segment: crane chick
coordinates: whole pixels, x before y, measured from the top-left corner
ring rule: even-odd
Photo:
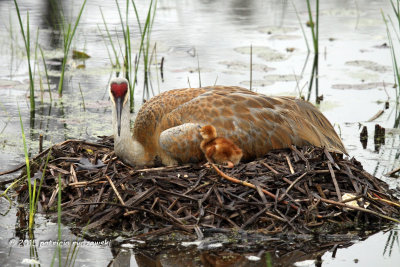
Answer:
[[[200,147],[209,163],[226,164],[228,165],[225,167],[231,168],[235,165],[238,164],[243,154],[241,149],[237,146],[230,140],[222,137],[217,137],[217,133],[215,127],[211,125],[207,125],[202,127],[199,131],[203,139],[201,142]]]

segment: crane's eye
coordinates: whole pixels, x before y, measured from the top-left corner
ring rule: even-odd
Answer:
[[[111,86],[111,93],[114,95],[112,96],[119,98],[117,97],[123,98],[126,94],[128,90],[128,86],[127,83],[124,82],[119,84],[117,83],[112,83]]]

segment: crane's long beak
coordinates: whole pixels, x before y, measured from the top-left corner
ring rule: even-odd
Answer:
[[[116,99],[116,103],[117,119],[118,135],[119,136],[120,136],[121,126],[121,116],[123,103],[122,105],[122,99],[121,97],[117,97]]]

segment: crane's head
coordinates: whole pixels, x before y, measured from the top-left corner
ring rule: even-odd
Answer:
[[[129,86],[128,81],[124,78],[118,77],[120,78],[115,78],[111,80],[110,85],[109,91],[110,95],[110,98],[114,106],[117,116],[118,136],[120,136],[121,126],[121,115],[123,107],[127,104],[129,97]]]

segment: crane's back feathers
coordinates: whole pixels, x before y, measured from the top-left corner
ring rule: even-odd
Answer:
[[[286,148],[293,144],[299,146],[311,144],[316,146],[323,147],[335,152],[346,153],[344,146],[330,123],[317,108],[308,102],[290,97],[270,97],[238,87],[211,86],[211,87],[179,89],[168,91],[152,98],[144,104],[137,115],[133,131],[133,139],[141,143],[145,150],[145,158],[154,159],[159,156],[164,164],[169,164],[191,162],[197,162],[204,159],[200,149],[201,136],[198,132],[198,127],[210,124],[215,127],[219,135],[231,140],[243,150],[243,160],[250,160],[262,156],[272,149]]]

